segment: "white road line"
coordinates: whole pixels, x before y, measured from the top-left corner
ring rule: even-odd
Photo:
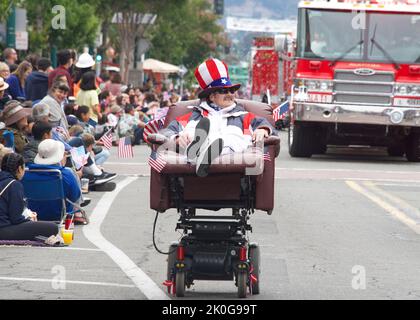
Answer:
[[[128,162],[107,162],[107,165],[148,165],[148,163],[136,162],[130,162],[132,163]]]
[[[76,281],[66,280],[62,280],[60,279],[59,281],[66,284],[76,284],[83,285],[102,286],[117,287],[130,288],[134,288],[137,287],[133,285],[129,285],[114,283],[98,282]],[[12,281],[33,282],[45,282],[49,283],[56,282],[59,280],[53,279],[29,278],[6,277],[0,277],[0,280],[7,281]]]
[[[324,168],[326,169],[320,168],[313,168],[315,169],[307,168],[294,168],[276,167],[276,170],[289,171],[303,171],[318,172],[316,171],[323,172],[347,172],[368,173],[376,173],[397,174],[409,174],[418,173],[414,171],[399,171],[377,170],[372,170],[350,169],[340,168],[334,169]]]
[[[346,181],[346,183],[350,188],[366,197],[373,202],[379,206],[390,214],[395,218],[399,220],[418,234],[420,234],[420,227],[415,220],[409,217],[403,212],[397,208],[393,206],[376,195],[364,188],[354,181]]]
[[[90,217],[90,223],[86,226],[83,227],[83,232],[86,238],[92,243],[107,254],[135,284],[140,291],[149,299],[154,300],[167,300],[169,298],[135,263],[121,250],[104,238],[100,231],[101,225],[105,218],[113,202],[117,196],[124,188],[137,179],[138,178],[127,178],[117,184],[117,188],[113,192],[105,194],[97,204]]]
[[[318,177],[314,178],[304,178],[307,180],[324,180],[329,181],[327,180],[334,181],[374,181],[395,182],[400,182],[415,183],[419,183],[419,180],[412,180],[392,179],[371,178],[355,178],[351,177],[335,178],[321,178]],[[282,180],[290,180],[293,178],[289,178],[281,177],[276,176],[275,179]]]
[[[9,245],[5,246],[0,246],[2,248],[23,248],[36,249],[34,250],[41,249],[58,250],[73,251],[81,251],[102,252],[102,250],[93,248],[87,248],[67,247],[47,247],[27,246],[22,246]]]

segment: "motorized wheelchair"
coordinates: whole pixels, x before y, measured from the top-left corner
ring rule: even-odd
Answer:
[[[275,160],[280,150],[280,137],[272,136],[264,140],[265,151],[252,148],[243,153],[221,156],[210,166],[208,177],[198,177],[195,172],[195,166],[181,160],[179,154],[165,150],[159,155],[166,163],[161,173],[151,168],[150,191],[150,207],[159,214],[175,207],[180,215],[176,228],[183,231],[183,236],[180,241],[172,244],[169,249],[166,284],[169,293],[173,293],[178,297],[184,297],[186,287],[190,288],[195,280],[234,280],[238,290],[238,297],[245,298],[248,290],[252,294],[260,294],[260,247],[255,243],[250,243],[246,234],[253,229],[249,223],[250,215],[258,209],[271,215],[274,207],[274,188]],[[271,106],[262,103],[245,100],[237,100],[248,111],[265,118],[274,126]],[[178,103],[170,107],[166,117],[164,127],[168,126],[171,121],[191,111],[189,106],[198,105],[199,100]],[[264,169],[257,175],[248,175],[248,169],[258,166]],[[228,209],[231,214],[215,214],[222,209]],[[160,144],[159,139],[149,139],[151,144]],[[198,214],[198,209],[205,209],[207,214]]]

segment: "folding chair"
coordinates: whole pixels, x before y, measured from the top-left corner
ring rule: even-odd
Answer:
[[[66,216],[66,202],[70,202],[74,207],[76,205],[70,201],[65,197],[62,174],[60,170],[56,169],[26,169],[24,177],[22,181],[24,188],[24,195],[27,201],[28,208],[33,211],[36,212],[40,221],[53,221],[62,222]],[[70,213],[70,214],[74,214],[77,210]]]

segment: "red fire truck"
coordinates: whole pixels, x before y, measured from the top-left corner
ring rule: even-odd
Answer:
[[[290,90],[291,86],[289,84],[292,78],[291,67],[292,58],[291,57],[293,50],[289,50],[287,49],[279,52],[275,47],[275,37],[257,37],[253,39],[252,56],[252,60],[251,64],[252,68],[252,100],[261,100],[263,96],[269,92],[273,106],[275,106],[287,99],[290,94]],[[291,33],[284,33],[283,36],[286,41],[291,41]]]
[[[390,156],[405,156],[409,161],[420,162],[420,0],[407,0],[403,2],[389,1],[334,0],[326,1],[300,1],[298,13],[298,30],[293,68],[293,82],[291,96],[290,114],[292,123],[289,132],[289,152],[292,157],[308,157],[326,152],[327,145],[362,145],[387,147]],[[286,46],[278,46],[284,55]]]

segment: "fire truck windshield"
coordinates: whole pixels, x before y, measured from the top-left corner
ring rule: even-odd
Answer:
[[[301,9],[299,16],[298,46],[297,57],[313,59],[356,61],[364,61],[398,63],[420,63],[420,37],[418,36],[420,28],[420,14],[361,12],[338,11],[311,9]],[[374,39],[374,44],[372,47],[372,39]]]

